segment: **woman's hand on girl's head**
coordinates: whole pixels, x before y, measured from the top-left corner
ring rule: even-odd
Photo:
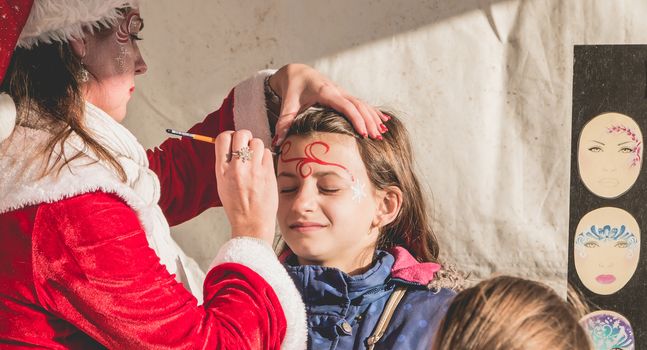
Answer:
[[[219,196],[232,229],[232,237],[247,236],[262,239],[271,244],[274,237],[276,217],[278,205],[278,192],[271,151],[265,148],[261,139],[253,138],[251,132],[247,130],[234,131],[225,131],[218,136],[215,144],[216,164],[215,168],[218,192]]]
[[[321,104],[332,108],[340,112],[348,118],[357,132],[361,135],[379,139],[385,130],[382,123],[390,118],[377,109],[354,97],[312,68],[303,64],[288,64],[277,71],[270,79],[270,86],[282,99],[280,115],[276,127],[276,136],[272,146],[277,146],[282,143],[288,130],[298,113],[315,104]]]

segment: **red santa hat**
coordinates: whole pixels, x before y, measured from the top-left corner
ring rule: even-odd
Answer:
[[[86,30],[92,30],[100,26],[115,24],[122,15],[118,9],[125,7],[138,7],[139,0],[0,0],[0,84],[4,79],[5,74],[16,46],[29,49],[42,43],[66,42],[71,39],[83,37]],[[6,94],[0,94],[0,141],[6,139],[11,133],[15,125],[16,115],[16,107],[11,97]]]

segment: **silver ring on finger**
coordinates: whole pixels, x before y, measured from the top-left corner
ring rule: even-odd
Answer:
[[[239,159],[244,163],[247,161],[251,161],[253,154],[253,150],[246,146],[240,149],[229,154],[228,155],[228,160],[230,160],[233,158]]]

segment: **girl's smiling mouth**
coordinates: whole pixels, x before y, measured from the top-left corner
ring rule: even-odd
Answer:
[[[295,231],[303,233],[308,232],[316,231],[324,228],[328,226],[326,225],[314,222],[296,222],[296,223],[289,225],[289,228]]]

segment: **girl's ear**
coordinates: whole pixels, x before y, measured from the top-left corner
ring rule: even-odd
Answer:
[[[69,41],[70,47],[71,47],[73,52],[78,58],[82,60],[85,56],[87,52],[87,50],[86,43],[84,39],[73,39]]]
[[[390,186],[385,189],[378,191],[378,197],[379,201],[375,217],[373,221],[373,226],[380,228],[394,221],[399,213],[402,206],[403,196],[401,189],[395,186]]]

